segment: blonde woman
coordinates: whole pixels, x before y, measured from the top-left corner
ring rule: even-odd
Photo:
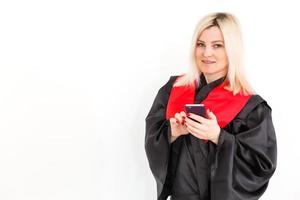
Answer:
[[[168,82],[161,87],[146,118],[145,148],[150,167],[157,184],[157,199],[161,200],[171,196],[171,200],[252,200],[259,199],[266,189],[270,179],[276,168],[277,149],[276,138],[271,115],[271,108],[263,98],[254,92],[246,78],[243,69],[243,45],[239,25],[236,17],[229,13],[213,13],[202,18],[196,27],[192,41],[191,54],[191,64],[187,73],[177,76],[171,76]],[[206,110],[204,115],[185,111],[186,104],[202,104]]]

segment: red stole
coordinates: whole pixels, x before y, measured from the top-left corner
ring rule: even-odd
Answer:
[[[228,83],[226,79],[223,83],[213,89],[208,95],[201,103],[205,105],[205,107],[213,112],[217,118],[218,123],[221,128],[225,127],[229,123],[234,119],[236,115],[240,112],[247,102],[252,95],[244,95],[239,93],[234,96],[233,92],[229,91],[224,88]],[[166,119],[169,119],[174,116],[176,112],[185,111],[184,104],[191,104],[195,103],[194,101],[196,86],[196,82],[191,86],[174,86],[172,87],[168,102],[166,114]],[[174,81],[176,82],[180,76]]]

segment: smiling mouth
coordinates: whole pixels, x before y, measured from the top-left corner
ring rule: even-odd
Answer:
[[[205,60],[200,60],[204,63],[207,64],[211,64],[215,63],[215,61]]]

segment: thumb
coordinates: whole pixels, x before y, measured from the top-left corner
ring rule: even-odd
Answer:
[[[171,124],[174,125],[178,125],[178,123],[176,123],[176,119],[172,117],[172,118],[169,119]]]
[[[217,120],[217,119],[213,112],[208,109],[207,114],[210,119]]]

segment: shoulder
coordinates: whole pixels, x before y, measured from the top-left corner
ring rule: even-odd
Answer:
[[[159,89],[159,93],[160,92],[166,93],[164,92],[170,93],[171,89],[172,89],[173,85],[178,77],[180,76],[178,75],[171,75],[168,80],[168,81],[164,83],[164,85]]]
[[[174,75],[175,76],[170,76],[168,80],[158,89],[158,91],[154,100],[154,104],[156,105],[159,104],[166,105],[168,101],[171,91],[172,88],[175,81],[178,76]]]
[[[237,117],[240,118],[247,118],[251,115],[260,113],[264,113],[271,112],[271,110],[272,110],[270,106],[265,99],[261,96],[257,94],[253,94],[255,95],[252,95],[244,107],[238,115]]]

